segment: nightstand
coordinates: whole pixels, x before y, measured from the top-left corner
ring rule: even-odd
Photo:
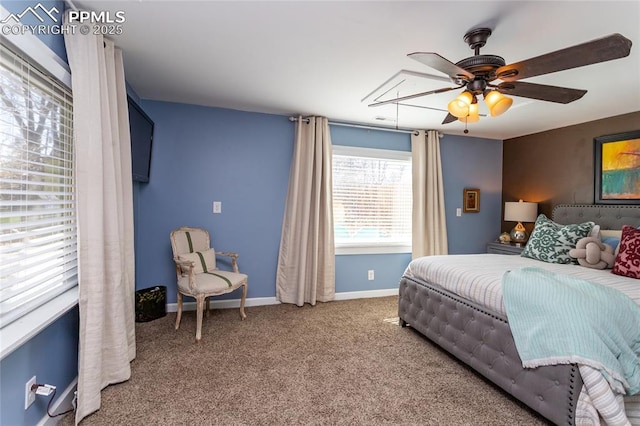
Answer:
[[[516,243],[502,243],[498,241],[494,241],[487,244],[487,253],[497,254],[516,255],[520,255],[524,248],[525,244],[520,244],[520,246],[516,246]]]

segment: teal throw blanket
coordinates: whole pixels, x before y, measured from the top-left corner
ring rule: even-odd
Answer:
[[[544,365],[575,363],[587,365],[601,371],[616,392],[631,395],[640,392],[640,307],[624,294],[615,289],[566,275],[558,274],[534,267],[527,267],[506,272],[503,277],[503,298],[506,312],[518,352],[523,362],[523,366],[531,368]]]

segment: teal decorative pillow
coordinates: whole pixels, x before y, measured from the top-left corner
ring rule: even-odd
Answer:
[[[595,224],[594,222],[588,222],[577,224],[561,225],[547,218],[544,214],[540,214],[536,220],[534,229],[521,255],[521,256],[535,259],[549,263],[577,264],[577,260],[569,255],[569,251],[576,248],[576,245],[579,240],[588,236]]]

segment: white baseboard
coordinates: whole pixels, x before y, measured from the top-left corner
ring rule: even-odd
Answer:
[[[77,376],[69,385],[60,395],[52,405],[50,411],[51,409],[52,414],[56,414],[60,412],[66,411],[72,408],[72,402],[74,398],[77,387]],[[57,425],[62,416],[54,417],[50,417],[45,412],[45,415],[36,426],[53,426]]]
[[[385,297],[392,296],[398,296],[399,292],[398,287],[393,289],[388,289],[374,290],[362,291],[346,292],[336,293],[335,300],[345,300],[365,298]]]
[[[393,296],[398,296],[398,288],[393,289],[371,290],[365,291],[343,292],[335,294],[335,301],[344,300]],[[258,306],[262,306],[280,304],[276,297],[264,297],[260,298],[247,298],[245,302],[245,307]],[[240,304],[240,299],[235,299],[219,300],[211,299],[211,309],[239,308]],[[196,311],[196,302],[183,302],[183,311]],[[166,307],[167,312],[177,312],[177,303],[169,303]]]

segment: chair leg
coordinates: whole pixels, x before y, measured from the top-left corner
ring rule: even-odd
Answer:
[[[196,341],[200,341],[201,337],[201,333],[203,317],[203,311],[205,298],[203,295],[199,295],[196,297],[197,309],[197,313],[196,311],[197,318]]]
[[[177,313],[175,326],[175,330],[178,330],[181,320],[183,303],[183,299],[182,295],[179,291],[177,294]]]
[[[246,315],[244,310],[245,302],[247,291],[247,285],[246,283],[242,285],[243,289],[242,292],[240,308],[240,312],[241,318],[242,320],[246,319]]]

